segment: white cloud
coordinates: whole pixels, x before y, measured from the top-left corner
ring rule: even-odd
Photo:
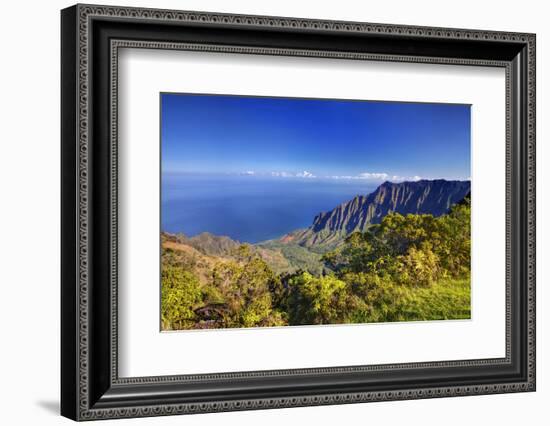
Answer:
[[[361,179],[380,180],[384,180],[388,179],[389,175],[386,173],[377,173],[379,172],[371,173],[369,172],[359,173],[359,178]]]
[[[378,181],[389,180],[390,176],[386,173],[370,172],[364,172],[357,175],[351,176],[353,175],[339,175],[327,176],[327,178],[336,179],[360,179]]]
[[[292,177],[293,175],[289,173],[285,172],[273,171],[275,172],[271,172],[271,176],[276,177]]]
[[[418,181],[422,179],[422,177],[417,175],[413,176],[405,177],[403,176],[393,175],[390,180],[393,182],[415,181]]]
[[[348,175],[338,175],[326,176],[326,178],[335,179],[355,179],[360,180],[381,181],[379,182],[386,181],[398,182],[407,181],[417,181],[423,178],[417,175],[408,177],[396,175],[389,175],[388,173],[380,172],[364,172],[354,176]]]
[[[375,182],[391,181],[393,182],[416,181],[423,179],[422,177],[417,175],[411,176],[390,175],[390,174],[383,172],[364,172],[357,175],[337,175],[321,176],[319,177],[325,179],[348,180],[367,180]],[[273,177],[294,178],[317,178],[318,176],[309,171],[305,170],[297,173],[292,172],[278,171],[273,171],[267,174]],[[250,175],[255,174],[254,172],[245,172],[245,174]]]
[[[295,175],[296,177],[305,178],[315,178],[316,176],[310,172],[306,171],[301,171],[303,172],[300,172]]]
[[[293,173],[282,171],[273,171],[269,173],[272,177],[294,178],[316,178],[316,175],[308,171],[304,171]]]
[[[328,176],[328,178],[335,179],[357,179],[357,177],[346,175],[348,176],[344,175],[346,176]]]
[[[417,175],[411,176],[390,175],[390,174],[383,172],[363,172],[356,175],[341,175],[321,176],[320,178],[326,179],[353,180],[366,180],[376,182],[390,181],[393,182],[416,181],[423,179],[422,177]],[[267,172],[257,172],[253,170],[247,170],[239,173],[242,176],[267,176],[287,178],[317,178],[318,176],[309,171],[305,170],[298,172],[275,171]]]

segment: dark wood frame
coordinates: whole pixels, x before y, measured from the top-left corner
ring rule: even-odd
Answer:
[[[81,5],[76,5],[61,12],[62,87],[61,150],[62,180],[61,385],[61,414],[75,420],[253,409],[527,391],[535,391],[535,35],[528,34],[252,16]],[[119,378],[117,364],[117,270],[117,216],[116,126],[117,50],[122,47],[207,50],[274,55],[314,56],[359,60],[382,60],[505,67],[507,77],[507,213],[507,274],[507,348],[506,358],[372,366],[325,367],[321,369],[283,370],[187,376]]]

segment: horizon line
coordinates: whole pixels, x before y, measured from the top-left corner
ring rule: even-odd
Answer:
[[[233,172],[189,171],[161,170],[161,175],[201,176],[205,176],[255,178],[266,178],[290,180],[291,179],[298,179],[311,181],[320,180],[349,181],[365,181],[374,183],[378,183],[393,182],[391,183],[404,182],[434,181],[438,180],[453,181],[472,181],[471,176],[465,177],[452,177],[444,176],[432,177],[415,175],[411,176],[403,176],[395,174],[385,173],[370,173],[366,172],[355,175],[318,175],[308,171],[292,172],[259,172],[250,170],[242,172]]]

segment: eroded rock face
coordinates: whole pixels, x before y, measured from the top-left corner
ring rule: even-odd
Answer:
[[[392,212],[397,212],[401,214],[430,214],[437,216],[447,213],[452,205],[462,201],[470,192],[470,181],[449,181],[441,179],[439,180],[423,180],[399,183],[385,182],[369,195],[359,195],[329,211],[318,214],[308,229],[289,234],[293,242],[306,246],[330,242],[356,231],[364,231],[369,225],[380,223],[384,216]]]

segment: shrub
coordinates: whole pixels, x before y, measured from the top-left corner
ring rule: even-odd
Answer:
[[[202,294],[198,279],[191,273],[183,270],[182,268],[170,266],[166,266],[162,267],[161,312],[162,329],[183,329],[192,327],[196,320],[195,308],[199,307],[202,303]]]

